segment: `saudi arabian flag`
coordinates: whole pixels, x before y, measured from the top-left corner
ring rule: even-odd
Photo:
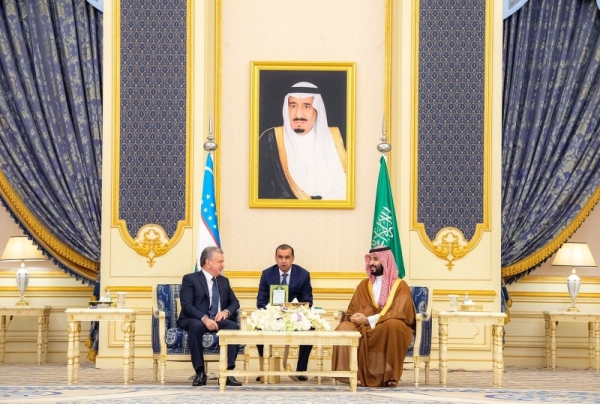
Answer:
[[[386,161],[384,157],[380,158],[380,168],[377,186],[377,191],[375,204],[373,228],[371,244],[372,248],[385,246],[390,248],[395,258],[398,269],[399,278],[404,278],[405,274],[405,270],[402,253],[392,194],[389,179]]]

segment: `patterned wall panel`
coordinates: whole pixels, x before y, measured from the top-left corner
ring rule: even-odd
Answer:
[[[418,98],[417,123],[416,190],[416,220],[423,232],[422,237],[433,242],[428,246],[446,251],[451,245],[462,247],[462,251],[455,250],[455,260],[466,253],[465,246],[475,237],[478,226],[486,221],[486,136],[490,136],[486,124],[486,96],[487,64],[486,45],[487,13],[486,0],[420,0],[416,28],[418,32]]]
[[[117,176],[118,219],[126,228],[125,239],[133,245],[159,239],[161,245],[174,237],[180,223],[189,222],[188,194],[190,155],[189,149],[190,139],[188,127],[188,95],[189,73],[187,69],[188,45],[188,24],[189,12],[186,0],[125,0],[120,2],[120,20],[118,37],[120,42],[119,112],[119,143],[116,148],[118,166],[114,171]],[[143,254],[147,246],[140,249]]]

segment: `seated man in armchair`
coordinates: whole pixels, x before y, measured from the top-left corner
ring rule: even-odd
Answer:
[[[366,270],[368,277],[359,284],[353,296],[348,308],[336,330],[343,331],[358,331],[362,334],[358,348],[358,385],[376,387],[384,386],[393,388],[400,381],[406,352],[411,342],[415,324],[415,309],[409,288],[406,282],[398,278],[398,269],[393,254],[387,246],[370,250],[365,257]],[[349,370],[349,347],[335,346],[333,350],[332,370]],[[347,379],[337,378],[344,383]]]
[[[183,277],[180,292],[181,312],[177,322],[179,326],[188,332],[188,340],[192,363],[196,372],[192,386],[201,386],[206,384],[207,376],[205,372],[202,340],[204,334],[208,331],[216,332],[220,329],[239,329],[238,323],[234,320],[240,305],[231,287],[228,279],[221,275],[224,268],[224,262],[223,251],[216,247],[206,247],[201,254],[200,260],[201,270],[197,272],[187,274]],[[228,370],[234,369],[239,345],[228,345]],[[241,382],[237,381],[233,376],[228,376],[226,380],[226,386],[241,386]]]

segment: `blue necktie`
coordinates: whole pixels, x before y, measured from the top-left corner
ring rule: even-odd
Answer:
[[[287,285],[287,278],[288,274],[287,273],[283,273],[282,276],[282,285]]]
[[[217,284],[217,280],[214,276],[212,280],[213,281],[212,288],[212,296],[211,301],[210,312],[209,314],[210,318],[214,320],[215,317],[218,311],[219,299],[219,293]]]

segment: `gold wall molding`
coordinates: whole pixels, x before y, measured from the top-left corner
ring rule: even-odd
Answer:
[[[64,271],[52,270],[44,271],[46,270],[41,270],[37,271],[37,270],[28,269],[30,278],[71,278],[71,276]],[[16,274],[17,268],[12,269],[0,269],[0,278],[15,278]]]
[[[460,296],[468,293],[470,297],[476,296],[485,297],[496,297],[496,291],[492,290],[478,290],[456,289],[434,289],[433,295],[437,297],[438,296],[442,296],[446,297],[451,294],[456,294]]]
[[[366,272],[310,272],[311,279],[367,279]],[[243,271],[227,270],[222,274],[230,279],[239,278],[260,278],[262,274],[262,271]]]
[[[564,276],[541,276],[529,275],[524,277],[518,281],[520,284],[527,283],[535,283],[558,284],[562,284],[566,285],[568,276],[567,274]],[[600,278],[596,277],[580,277],[582,285],[585,284],[600,284]]]
[[[105,286],[104,289],[105,294],[107,290],[111,290],[111,295],[114,291],[115,293],[120,291],[125,292],[130,292],[135,293],[133,292],[142,293],[151,293],[152,291],[152,286],[125,286],[115,285],[111,285],[109,286]],[[156,282],[156,284],[165,283],[170,283],[168,282]]]
[[[89,293],[93,292],[93,286],[78,286],[74,287],[70,286],[29,286],[26,291],[26,295],[29,295],[31,293],[60,293],[64,295],[68,295],[70,293]],[[11,293],[18,292],[18,288],[15,286],[0,286],[0,293],[6,292],[7,293]]]
[[[551,299],[551,298],[568,299],[570,300],[570,296],[568,292],[528,292],[514,291],[509,293],[512,300],[523,299],[523,300],[536,298],[540,298]],[[577,296],[577,301],[581,303],[581,300],[586,299],[600,299],[600,293],[595,293],[587,292],[583,293],[581,291]]]
[[[172,238],[168,238],[164,229],[159,224],[148,224],[139,229],[135,239],[128,233],[126,221],[119,217],[120,153],[120,128],[121,118],[120,103],[121,33],[121,17],[120,0],[114,3],[114,18],[113,69],[113,83],[114,87],[113,98],[113,114],[114,120],[113,135],[112,200],[112,228],[117,228],[124,242],[136,252],[147,258],[147,264],[152,267],[156,257],[166,254],[170,249],[178,243],[186,229],[192,228],[191,205],[192,205],[191,180],[193,169],[193,134],[192,130],[194,74],[193,67],[194,31],[193,27],[194,1],[188,0],[186,9],[187,13],[186,73],[187,77],[186,90],[187,97],[186,104],[186,173],[185,208],[184,219],[179,221]]]
[[[419,17],[420,1],[414,1],[413,46],[412,54],[413,58],[412,77],[413,87],[413,102],[412,137],[412,204],[411,215],[412,229],[417,232],[424,245],[438,257],[446,261],[446,265],[451,271],[454,261],[465,256],[477,246],[481,239],[484,231],[491,231],[491,164],[492,160],[491,149],[492,121],[493,33],[494,12],[493,0],[486,0],[486,8],[484,66],[485,73],[484,82],[484,104],[483,108],[484,120],[483,203],[483,222],[476,224],[472,239],[467,242],[461,230],[451,227],[441,228],[434,240],[430,240],[426,232],[424,223],[418,221],[418,155],[418,142],[419,130],[418,126],[419,62],[419,33],[420,21]]]
[[[346,295],[355,293],[355,289],[351,288],[313,288],[313,295],[322,294],[342,294]],[[258,295],[258,287],[236,287],[235,290],[236,294],[249,294]]]

